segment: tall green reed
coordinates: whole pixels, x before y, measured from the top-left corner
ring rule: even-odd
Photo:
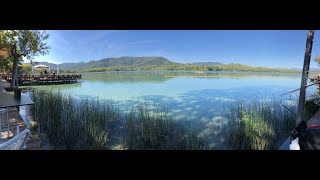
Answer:
[[[198,136],[199,132],[196,128],[186,128],[181,121],[175,120],[165,111],[158,109],[153,109],[146,104],[140,104],[132,108],[131,112],[121,113],[117,106],[109,102],[101,101],[98,99],[77,99],[69,95],[63,94],[58,91],[46,90],[36,90],[30,95],[35,102],[35,106],[31,107],[30,112],[34,115],[40,126],[40,132],[44,135],[43,142],[47,142],[50,149],[112,149],[113,145],[120,144],[126,149],[203,149],[204,145]]]
[[[284,102],[273,100],[265,100],[261,101],[254,101],[250,103],[238,102],[239,103],[235,106],[230,107],[227,113],[228,122],[226,123],[227,131],[226,138],[227,136],[227,145],[228,149],[249,150],[263,150],[276,149],[280,144],[289,134],[295,126],[295,115],[291,112],[296,112],[295,106],[284,107]]]

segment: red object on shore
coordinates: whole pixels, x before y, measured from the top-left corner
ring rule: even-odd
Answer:
[[[307,128],[314,129],[320,129],[320,125],[308,125]]]

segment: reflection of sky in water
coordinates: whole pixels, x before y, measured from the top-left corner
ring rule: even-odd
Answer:
[[[282,74],[273,75],[270,73],[214,73],[206,74],[203,78],[201,75],[193,73],[176,73],[160,72],[156,73],[136,72],[117,72],[109,73],[96,73],[82,75],[84,79],[81,84],[70,88],[63,89],[62,85],[63,92],[69,93],[73,96],[79,98],[97,97],[102,100],[106,99],[116,101],[120,104],[123,110],[130,109],[137,101],[165,107],[176,119],[209,121],[214,120],[222,115],[226,106],[236,103],[239,100],[247,100],[266,98],[272,98],[281,99],[280,95],[289,91],[299,88],[301,79],[299,75]],[[313,93],[316,89],[315,87],[308,88],[308,93]],[[292,98],[297,98],[298,92],[291,94]],[[284,100],[291,95],[285,95]],[[289,102],[294,104],[294,101]]]

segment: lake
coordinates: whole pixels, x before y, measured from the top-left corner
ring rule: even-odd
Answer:
[[[123,72],[116,72],[82,73],[82,78],[81,83],[64,85],[48,86],[42,86],[36,88],[50,88],[59,89],[61,92],[69,94],[76,98],[96,98],[102,100],[110,100],[119,105],[120,109],[124,111],[130,110],[135,104],[147,103],[151,107],[158,107],[164,108],[177,119],[188,121],[205,121],[205,122],[217,120],[223,118],[225,108],[231,104],[235,104],[241,100],[249,102],[253,100],[281,99],[285,102],[291,101],[293,105],[298,97],[299,91],[282,96],[280,95],[300,87],[301,78],[301,74],[271,73],[235,72],[211,72],[199,73],[184,71],[130,71]],[[318,90],[313,86],[308,88],[307,94],[310,95]]]
[[[128,71],[124,72],[118,71],[116,72],[82,73],[82,79],[80,83],[63,85],[45,86],[37,86],[36,89],[55,89],[60,92],[68,94],[77,99],[98,99],[102,101],[112,101],[113,104],[118,106],[122,112],[128,112],[135,106],[141,104],[146,104],[149,109],[165,110],[176,119],[185,122],[190,125],[198,124],[200,128],[200,136],[206,138],[209,149],[225,149],[224,138],[219,135],[222,130],[221,126],[226,120],[226,111],[230,105],[236,106],[239,101],[244,101],[248,103],[255,101],[267,101],[278,100],[287,106],[291,105],[296,107],[299,91],[282,96],[281,95],[285,93],[299,88],[301,81],[301,74],[273,73],[233,72],[211,72],[199,73],[184,71]],[[307,96],[319,92],[315,86],[312,86],[307,89]],[[22,114],[26,114],[24,109],[21,110]]]

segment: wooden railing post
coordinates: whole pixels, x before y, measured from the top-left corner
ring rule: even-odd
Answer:
[[[314,30],[309,30],[307,36],[306,46],[305,51],[304,62],[302,72],[301,85],[299,98],[298,111],[296,122],[296,125],[298,125],[303,119],[305,99],[306,92],[306,88],[308,77],[310,62],[311,55],[313,42],[314,34]]]

